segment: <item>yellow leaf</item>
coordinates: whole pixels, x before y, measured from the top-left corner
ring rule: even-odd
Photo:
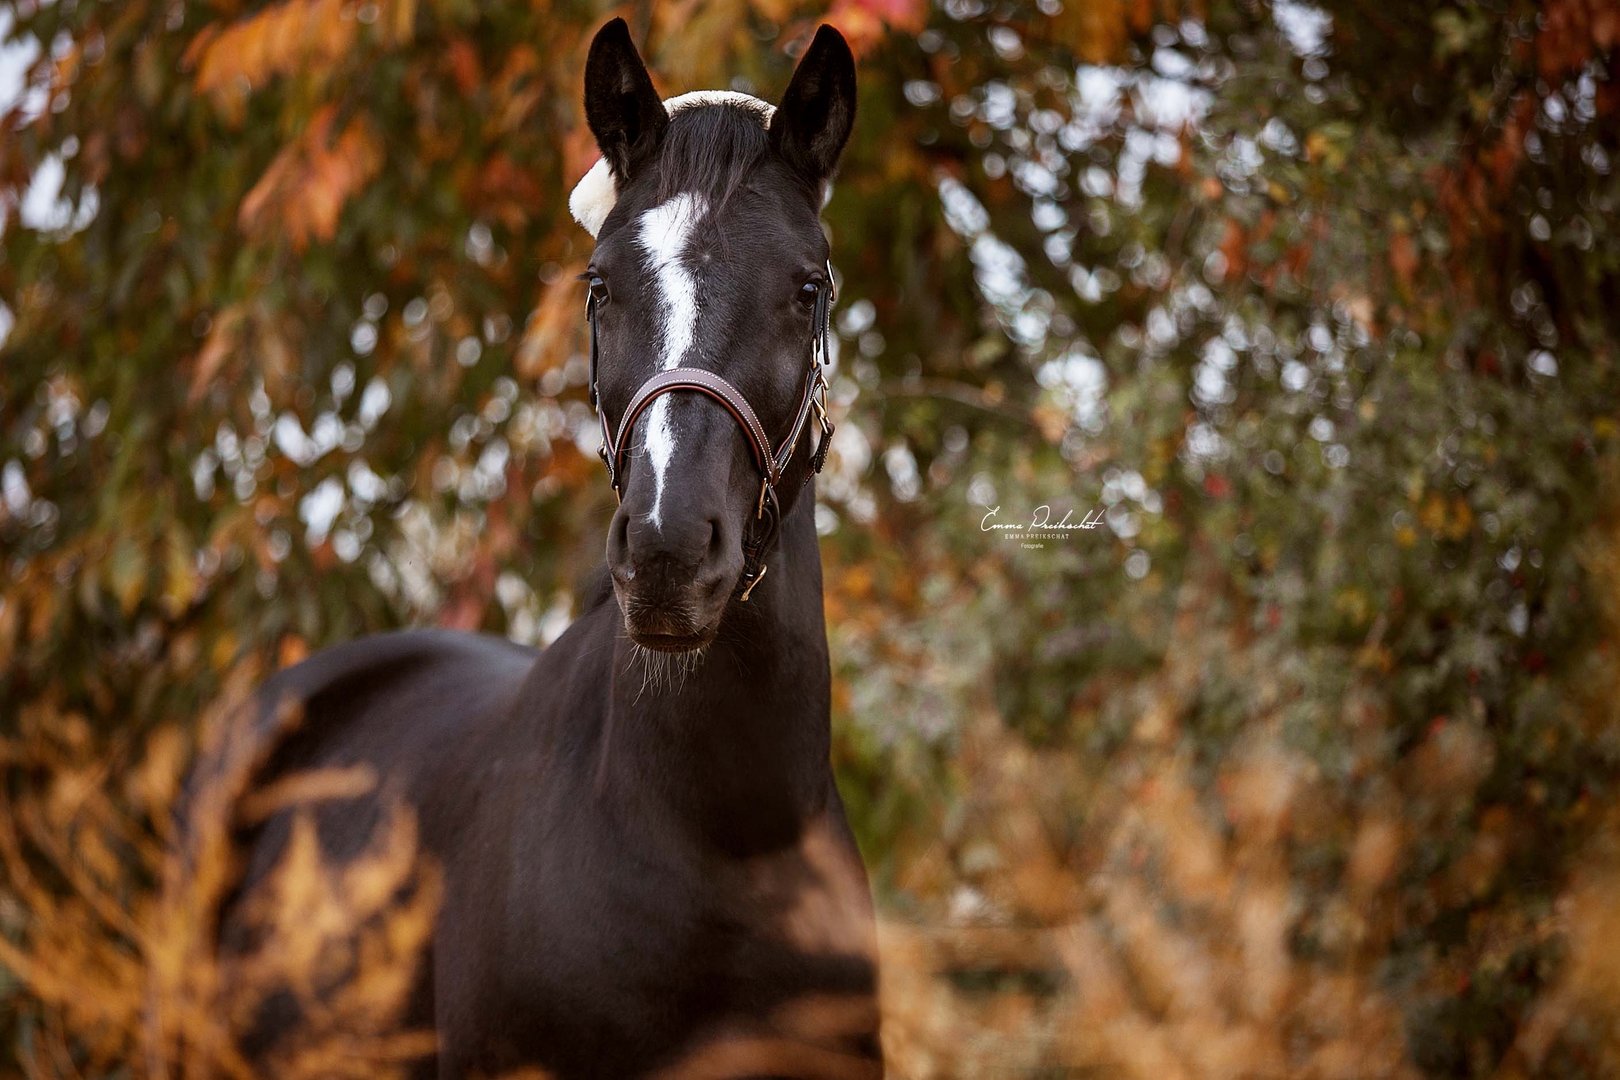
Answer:
[[[109,561],[107,579],[114,596],[126,616],[133,614],[145,591],[148,567],[146,554],[134,540],[127,538],[117,544]]]
[[[162,601],[166,615],[176,617],[190,607],[198,592],[198,578],[189,547],[176,529],[170,534],[166,546],[165,577]]]

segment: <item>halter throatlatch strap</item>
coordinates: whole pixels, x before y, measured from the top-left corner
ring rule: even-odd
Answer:
[[[745,602],[768,568],[764,562],[780,532],[781,510],[777,488],[789,467],[809,420],[814,416],[820,431],[803,482],[822,470],[834,428],[826,409],[827,342],[833,288],[829,263],[827,286],[819,291],[814,310],[811,357],[794,419],[782,443],[773,447],[757,414],[741,391],[717,373],[703,368],[678,367],[657,372],[641,384],[624,410],[616,433],[610,426],[598,392],[598,328],[595,296],[588,294],[586,310],[590,339],[589,402],[598,415],[603,437],[598,452],[605,465],[616,496],[622,498],[620,476],[631,433],[639,417],[661,395],[678,391],[691,391],[707,396],[724,407],[743,433],[762,479],[755,517],[743,538],[744,568],[738,583],[739,598]]]

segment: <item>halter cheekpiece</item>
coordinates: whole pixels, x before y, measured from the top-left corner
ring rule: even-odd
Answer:
[[[598,317],[595,290],[588,291],[586,309],[590,338],[589,400],[601,423],[602,442],[598,452],[606,466],[616,497],[622,499],[620,477],[629,436],[638,418],[656,398],[677,391],[692,391],[706,396],[723,406],[742,431],[762,478],[755,518],[743,540],[744,568],[738,583],[739,598],[744,602],[768,570],[764,560],[781,530],[781,508],[777,492],[813,413],[821,431],[803,482],[821,471],[834,428],[826,410],[829,323],[834,290],[829,261],[826,284],[818,289],[813,311],[811,355],[795,417],[785,437],[774,449],[758,416],[742,392],[717,373],[708,369],[682,366],[659,371],[644,381],[632,396],[615,431],[609,423],[598,392]]]

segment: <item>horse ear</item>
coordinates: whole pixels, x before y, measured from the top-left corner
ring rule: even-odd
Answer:
[[[669,122],[668,114],[657,93],[623,18],[615,18],[600,29],[591,43],[585,71],[585,109],[587,122],[603,155],[618,182],[628,180],[632,163],[657,144]]]
[[[831,177],[853,127],[856,104],[856,79],[854,58],[843,36],[831,26],[822,24],[802,58],[769,126],[772,144],[781,155],[800,172],[818,186]]]

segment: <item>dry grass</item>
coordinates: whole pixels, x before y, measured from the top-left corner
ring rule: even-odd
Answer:
[[[355,794],[367,778],[348,774],[313,774],[298,785],[245,798],[265,740],[251,739],[229,704],[206,716],[197,780],[186,796],[185,827],[176,824],[187,760],[186,741],[176,729],[152,735],[139,761],[123,771],[101,754],[82,720],[25,713],[18,736],[0,746],[14,781],[0,797],[0,858],[6,873],[7,921],[21,933],[0,939],[0,962],[25,989],[21,1068],[32,1077],[102,1076],[117,1070],[143,1077],[390,1077],[433,1048],[431,1034],[398,1029],[419,948],[431,931],[439,891],[432,869],[417,858],[414,826],[407,814],[395,814],[374,839],[366,858],[339,867],[322,859],[307,809],[316,800]],[[230,835],[241,808],[259,813],[294,802],[301,807],[290,845],[262,891],[242,909],[253,947],[235,955],[222,954],[214,928],[239,871]],[[237,1038],[271,1000],[294,1002],[307,1021],[266,1048],[267,1069],[249,1066]]]
[[[937,923],[888,921],[882,928],[884,1037],[891,1076],[912,1079],[1078,1076],[1129,1080],[1397,1080],[1425,1075],[1413,1064],[1404,1011],[1412,1002],[1380,977],[1403,927],[1392,879],[1409,859],[1407,824],[1382,808],[1365,809],[1344,824],[1353,838],[1342,876],[1324,885],[1300,880],[1285,854],[1334,807],[1320,805],[1308,766],[1262,741],[1223,771],[1214,803],[1199,794],[1184,759],[1168,744],[1142,747],[1126,777],[1086,783],[1059,754],[1046,761],[1009,737],[975,789],[977,822],[917,861],[910,873],[941,897]],[[1548,920],[1508,917],[1480,933],[1503,953],[1527,941],[1562,940],[1570,960],[1528,1011],[1501,1062],[1475,1076],[1620,1076],[1620,849],[1614,822]],[[1060,794],[1090,788],[1085,841],[1065,847],[1050,812]],[[1495,857],[1487,837],[1434,889],[1467,891]],[[1451,969],[1436,963],[1434,977],[1451,977]]]
[[[1262,721],[1210,784],[1199,785],[1176,732],[1185,674],[1169,671],[1117,771],[1103,777],[1080,775],[1074,754],[1036,751],[988,720],[963,746],[964,811],[935,844],[907,859],[901,883],[938,917],[929,925],[889,918],[882,926],[884,1042],[890,1076],[906,1078],[1081,1076],[1152,1080],[1414,1078],[1400,999],[1378,975],[1404,925],[1391,889],[1423,824],[1417,807],[1436,807],[1479,782],[1482,748],[1466,728],[1439,731],[1385,795],[1353,806],[1325,804],[1308,761],[1287,751]],[[430,933],[440,889],[433,867],[420,858],[409,814],[387,816],[364,857],[338,867],[323,859],[310,815],[314,804],[369,792],[373,777],[333,770],[250,791],[261,751],[223,707],[211,713],[183,830],[173,824],[190,753],[178,731],[159,731],[129,760],[100,746],[82,720],[25,713],[18,735],[0,747],[11,781],[0,794],[1,964],[22,985],[19,1066],[27,1077],[391,1077],[433,1048],[430,1034],[399,1029],[418,950]],[[1575,1038],[1591,1075],[1620,1075],[1620,920],[1620,828],[1606,829],[1550,918],[1493,928],[1504,941],[1560,939],[1570,960],[1533,1006],[1493,1076],[1545,1076]],[[290,807],[297,821],[280,864],[241,910],[251,945],[227,954],[217,945],[216,918],[237,877],[231,825]],[[808,1061],[799,1046],[758,1040],[711,1047],[681,1075],[729,1077],[767,1060],[784,1075],[845,1075],[851,1063]],[[256,1070],[238,1042],[270,1001],[294,1002],[305,1021],[273,1044]],[[1333,829],[1349,839],[1341,871],[1328,883],[1301,881],[1287,853]],[[1491,830],[1434,889],[1462,895],[1490,878],[1502,845]],[[801,1026],[846,1025],[846,1003],[809,1003]]]

